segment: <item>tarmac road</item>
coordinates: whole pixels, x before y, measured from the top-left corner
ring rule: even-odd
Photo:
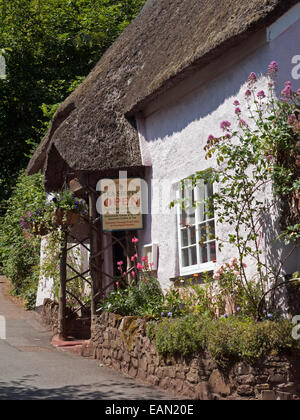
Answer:
[[[121,374],[101,366],[98,361],[86,359],[67,353],[63,353],[50,346],[51,334],[39,323],[38,314],[27,312],[4,296],[4,278],[0,276],[0,316],[6,317],[6,327],[7,333],[6,340],[0,340],[0,400],[135,400],[160,400],[171,399],[171,397],[152,387],[144,386]]]

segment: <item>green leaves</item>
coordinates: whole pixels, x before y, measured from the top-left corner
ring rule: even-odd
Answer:
[[[293,326],[290,321],[283,320],[274,322],[266,321],[257,324],[250,319],[242,319],[235,317],[213,321],[208,318],[190,315],[183,318],[172,320],[164,320],[156,326],[152,326],[152,337],[155,337],[156,346],[159,353],[163,355],[175,355],[177,354],[190,355],[198,353],[203,350],[207,350],[214,361],[222,368],[228,368],[238,361],[247,361],[252,363],[271,354],[280,354],[292,351],[299,353],[299,343],[293,339],[291,333]]]
[[[6,204],[7,211],[5,217],[0,218],[0,259],[5,274],[12,282],[14,289],[17,294],[21,294],[25,293],[29,290],[36,290],[39,273],[40,240],[34,236],[29,240],[25,237],[21,223],[21,219],[25,212],[34,212],[44,205],[46,198],[42,182],[42,177],[40,174],[29,177],[22,173],[19,177],[11,197]]]
[[[74,0],[70,1],[54,0],[0,0],[0,49],[5,56],[7,78],[0,81],[0,208],[2,200],[8,198],[20,170],[26,166],[28,160],[46,132],[57,107],[78,85],[87,75],[109,47],[138,13],[146,0]]]

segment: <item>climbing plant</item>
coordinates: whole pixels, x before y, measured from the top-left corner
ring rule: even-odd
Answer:
[[[247,105],[244,110],[237,99],[232,103],[236,122],[225,120],[220,123],[220,128],[223,132],[222,136],[209,135],[205,149],[207,159],[213,158],[216,163],[215,168],[193,174],[184,185],[193,188],[204,181],[214,184],[215,191],[207,206],[207,213],[214,211],[219,223],[231,226],[227,237],[217,238],[220,252],[225,245],[233,246],[237,250],[238,258],[233,270],[228,274],[228,265],[215,271],[214,279],[220,282],[224,279],[225,273],[235,278],[228,293],[232,295],[237,288],[244,295],[243,300],[252,310],[254,317],[256,311],[263,308],[261,300],[265,298],[267,289],[277,284],[282,278],[282,270],[287,258],[298,248],[300,237],[300,170],[300,90],[293,90],[291,82],[287,81],[282,92],[280,101],[276,96],[278,64],[272,61],[267,69],[268,91],[259,90],[257,74],[251,73],[248,79],[248,85],[245,95]],[[291,247],[287,257],[276,264],[267,257],[264,248],[264,233],[271,229],[272,217],[279,220],[281,229],[276,238],[268,238],[269,242],[281,238]],[[250,278],[245,262],[250,259],[255,270],[255,276]]]

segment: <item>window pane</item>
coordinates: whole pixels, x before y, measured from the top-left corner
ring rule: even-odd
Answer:
[[[202,186],[198,186],[198,194],[199,200],[198,207],[199,221],[204,221],[205,219],[205,187],[204,185]]]
[[[184,267],[188,267],[189,265],[189,254],[188,249],[184,249],[183,251],[182,249],[182,266]]]
[[[188,234],[187,229],[183,229],[182,231],[181,229],[181,236],[182,240],[181,247],[187,247],[189,245],[188,240]]]
[[[215,221],[213,220],[208,223],[208,228],[207,232],[208,240],[212,240],[215,239]]]
[[[206,184],[205,187],[205,198],[204,215],[203,219],[200,221],[210,219],[214,217],[214,210],[212,204],[212,200],[210,200],[213,194],[213,185],[211,184]]]
[[[213,195],[213,184],[209,183],[208,185],[207,183],[207,196],[206,198],[212,197]]]
[[[196,244],[196,230],[195,226],[187,229],[182,229],[181,232],[182,240],[181,247],[185,247],[190,246]]]
[[[201,260],[200,263],[207,263],[208,261],[207,248],[207,244],[206,244],[200,248],[200,256]]]
[[[216,261],[216,242],[214,241],[209,244],[210,256],[210,261]]]
[[[197,256],[196,247],[191,247],[182,250],[182,263],[183,267],[187,267],[195,265],[197,265]]]
[[[207,240],[207,227],[206,223],[202,223],[204,224],[199,225],[200,241],[202,241],[206,242]]]
[[[191,261],[191,265],[197,265],[197,251],[196,247],[192,247],[191,249],[190,247],[190,255]]]

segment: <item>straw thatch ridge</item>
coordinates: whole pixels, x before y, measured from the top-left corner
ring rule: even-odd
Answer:
[[[140,14],[105,54],[83,83],[58,109],[51,128],[30,162],[28,168],[28,174],[42,169],[47,172],[48,184],[51,178],[61,176],[53,170],[47,170],[46,166],[49,162],[46,157],[49,150],[55,148],[55,160],[62,159],[67,167],[77,170],[99,171],[108,169],[138,167],[142,164],[138,135],[135,127],[126,116],[133,115],[144,107],[147,102],[177,83],[197,68],[203,66],[256,31],[273,22],[293,5],[300,1],[294,0],[149,0]],[[51,167],[56,168],[52,161]]]

